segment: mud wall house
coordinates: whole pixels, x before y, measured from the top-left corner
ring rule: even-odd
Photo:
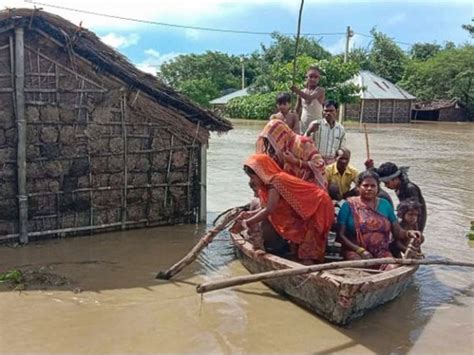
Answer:
[[[16,9],[0,11],[0,196],[0,240],[17,239],[26,242],[28,238],[160,225],[193,222],[205,216],[206,150],[210,131],[225,132],[232,128],[230,122],[196,106],[152,76],[139,71],[117,52],[101,42],[96,35],[57,16],[39,10]]]
[[[362,88],[358,95],[360,99],[358,103],[348,104],[344,106],[344,117],[347,119],[357,120],[363,123],[410,123],[412,103],[416,98],[398,86],[379,76],[369,71],[361,71],[350,81]]]
[[[418,102],[414,104],[412,112],[412,120],[431,121],[460,122],[467,121],[469,116],[465,106],[456,99],[450,100],[441,100]]]

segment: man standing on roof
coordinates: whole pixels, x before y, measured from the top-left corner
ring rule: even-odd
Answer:
[[[306,136],[313,136],[315,144],[327,165],[335,162],[337,150],[345,147],[345,130],[343,126],[336,121],[338,116],[338,108],[339,106],[337,102],[333,100],[327,100],[324,105],[323,119],[321,122],[314,120],[309,126],[305,133]]]

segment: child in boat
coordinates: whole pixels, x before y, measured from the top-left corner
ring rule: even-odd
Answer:
[[[323,117],[323,105],[325,101],[325,90],[319,86],[320,74],[319,68],[315,66],[311,66],[306,73],[306,86],[302,90],[295,86],[290,89],[299,96],[295,109],[301,119],[301,129],[303,134],[309,128],[309,124],[313,121],[321,121]]]
[[[401,227],[406,230],[419,230],[419,225],[418,221],[422,212],[422,205],[414,199],[409,199],[401,202],[397,208],[397,214],[399,221]],[[409,246],[409,240],[397,240],[392,243],[391,248],[392,253],[397,257],[401,256],[401,253],[405,254]],[[424,240],[422,234],[420,234],[420,239],[416,238],[412,243],[414,255],[410,257],[418,257],[422,256],[420,245]]]
[[[298,115],[296,113],[290,112],[291,102],[291,95],[288,93],[280,93],[276,99],[276,103],[278,111],[277,113],[270,116],[270,120],[274,119],[278,119],[286,123],[290,129],[294,132],[298,134],[300,133],[300,127]]]

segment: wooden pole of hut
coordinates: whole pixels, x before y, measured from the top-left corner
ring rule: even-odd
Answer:
[[[202,142],[200,150],[200,198],[199,221],[201,222],[206,222],[207,218],[207,144]]]
[[[28,243],[28,204],[26,186],[26,128],[25,107],[24,84],[24,30],[21,26],[15,29],[15,93],[16,109],[17,131],[17,171],[19,218],[19,238],[21,243]]]
[[[380,116],[381,104],[381,100],[379,100],[381,99],[377,100],[377,124],[381,123],[380,122]]]

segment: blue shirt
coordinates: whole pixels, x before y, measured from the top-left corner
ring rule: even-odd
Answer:
[[[337,220],[338,225],[345,225],[347,230],[350,235],[354,235],[356,234],[354,221],[353,217],[352,212],[347,201],[346,200],[340,209]],[[388,201],[382,198],[377,198],[377,202],[376,211],[385,217],[389,219],[390,223],[392,224],[397,221],[393,208]]]

